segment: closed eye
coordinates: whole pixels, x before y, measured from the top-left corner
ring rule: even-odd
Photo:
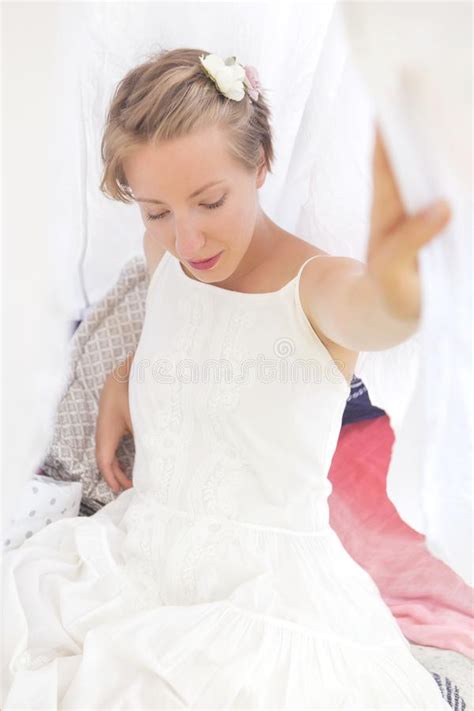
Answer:
[[[225,194],[220,200],[214,203],[208,204],[202,204],[202,206],[210,210],[215,209],[223,205],[226,199],[227,195]],[[146,217],[149,220],[157,220],[161,219],[166,215],[168,211],[155,215],[147,214]]]

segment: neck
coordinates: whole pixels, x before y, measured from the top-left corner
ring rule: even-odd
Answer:
[[[253,235],[248,247],[236,269],[228,279],[220,283],[225,287],[231,287],[236,286],[260,268],[262,264],[268,260],[275,252],[277,244],[280,239],[280,231],[277,225],[260,209],[258,215]]]

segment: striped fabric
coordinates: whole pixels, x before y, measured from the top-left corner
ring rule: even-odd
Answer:
[[[437,674],[439,673],[431,672],[441,691],[443,697],[449,704],[454,711],[468,711],[464,699],[461,697],[458,686],[451,681],[448,677]]]

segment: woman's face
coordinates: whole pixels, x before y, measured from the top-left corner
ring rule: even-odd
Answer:
[[[151,237],[181,261],[194,276],[202,281],[222,281],[233,273],[249,246],[258,228],[261,214],[257,190],[265,181],[266,169],[263,163],[261,168],[252,172],[247,171],[228,153],[226,136],[222,129],[215,127],[154,146],[150,144],[139,147],[123,164],[129,186],[139,206],[144,224]],[[208,259],[222,252],[216,264],[209,269],[198,269],[189,262]]]

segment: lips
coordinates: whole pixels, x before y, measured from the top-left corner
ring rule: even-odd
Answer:
[[[189,261],[188,259],[188,264],[192,267],[196,269],[206,269],[210,268],[216,264],[220,257],[222,253],[222,251],[206,260],[194,261]]]

